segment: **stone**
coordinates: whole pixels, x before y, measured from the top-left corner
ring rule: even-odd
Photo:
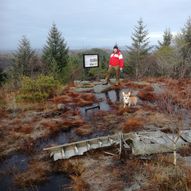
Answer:
[[[93,91],[93,87],[91,88],[76,88],[74,89],[76,93],[77,92],[89,92]]]
[[[111,89],[112,85],[109,84],[105,85],[100,84],[95,86],[94,87],[93,89],[95,93],[101,93],[107,91]]]

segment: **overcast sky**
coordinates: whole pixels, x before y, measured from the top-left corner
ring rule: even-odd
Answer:
[[[19,40],[25,35],[30,40],[32,48],[41,48],[45,45],[49,30],[53,23],[55,23],[58,29],[62,34],[66,41],[70,49],[80,48],[101,47],[112,47],[116,42],[120,47],[132,44],[131,43],[131,37],[134,27],[139,19],[142,18],[149,32],[150,40],[151,44],[156,44],[158,40],[162,39],[163,32],[166,28],[170,28],[174,35],[182,29],[191,14],[191,0],[0,0],[0,50],[12,50],[17,48]]]

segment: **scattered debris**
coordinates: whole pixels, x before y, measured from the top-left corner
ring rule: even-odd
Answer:
[[[112,135],[104,136],[86,140],[70,143],[56,146],[47,148],[44,148],[45,151],[49,151],[51,152],[50,156],[53,156],[54,161],[58,160],[59,159],[67,159],[73,157],[73,156],[82,155],[86,152],[90,150],[101,148],[109,147],[115,145],[119,145],[119,154],[121,154],[123,148],[131,148],[132,150],[132,154],[137,155],[148,155],[156,153],[173,152],[173,145],[170,138],[174,135],[170,134],[166,134],[160,131],[154,131],[150,132],[142,131],[143,132],[127,133],[121,133]],[[177,141],[176,147],[179,148],[187,144],[191,137],[191,131],[187,130],[185,131],[181,131],[182,138],[183,137],[187,137],[186,141],[181,138]]]

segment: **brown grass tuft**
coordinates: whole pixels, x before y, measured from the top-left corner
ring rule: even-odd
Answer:
[[[81,126],[76,129],[75,128],[75,133],[80,136],[85,136],[91,134],[93,130],[90,125],[86,124],[82,126]]]
[[[79,176],[83,173],[85,169],[83,163],[78,161],[79,160],[73,159],[69,160],[59,160],[54,163],[54,170],[57,172],[66,173],[72,175]]]
[[[117,111],[117,115],[123,115],[125,113],[135,113],[138,109],[139,108],[131,107],[126,106],[125,108],[123,107],[119,107]]]
[[[60,103],[72,103],[80,107],[86,106],[88,105],[92,105],[96,100],[96,98],[94,94],[90,93],[76,93],[71,91],[67,92],[66,90],[65,95],[58,96],[53,98],[54,99],[50,100],[57,104]]]
[[[67,95],[61,95],[63,96],[58,96],[53,98],[52,101],[57,104],[60,103],[71,103],[72,101],[72,97],[71,97]]]
[[[71,91],[70,92],[69,91],[67,95],[73,98],[76,97],[77,97],[81,94]]]
[[[150,181],[150,189],[154,185],[156,190],[162,190],[160,191],[170,190],[187,191],[191,190],[191,170],[189,167],[185,167],[177,166],[178,167],[170,166],[163,168],[165,167],[158,166],[153,169],[153,175]]]
[[[82,107],[86,106],[91,105],[95,102],[91,101],[87,101],[80,98],[77,102],[76,101],[77,106]]]
[[[90,93],[84,93],[80,95],[81,98],[87,101],[91,101],[92,102],[96,101],[96,98],[94,94]]]
[[[154,91],[154,88],[152,86],[148,86],[143,89],[143,90],[148,92],[149,91]]]
[[[31,138],[26,138],[28,139],[23,139],[20,143],[18,149],[20,152],[26,153],[30,155],[35,151],[35,140]]]
[[[161,191],[172,190],[185,191],[189,191],[191,188],[191,167],[184,164],[183,161],[178,161],[178,162],[177,166],[174,166],[172,162],[173,160],[173,155],[159,154],[158,155],[154,155],[151,160],[146,162],[145,165],[145,169],[147,173],[148,179],[147,186],[144,187],[143,190],[153,190],[151,191],[157,190]]]
[[[76,191],[88,191],[89,189],[89,184],[85,182],[81,176],[77,176],[71,175],[70,177],[72,180],[72,185],[71,185],[73,190]]]
[[[148,85],[135,83],[131,82],[129,82],[125,84],[128,88],[135,89],[141,89],[145,87],[146,86]]]
[[[14,119],[8,124],[13,125],[17,125],[22,124],[22,122],[20,118],[16,118]]]
[[[78,117],[74,117],[76,118],[71,119],[71,125],[77,127],[78,127],[84,124],[85,122],[82,118]]]
[[[22,125],[14,129],[14,131],[25,134],[30,134],[33,130],[33,129],[32,125],[28,124],[22,124]]]
[[[191,84],[191,80],[189,79],[181,79],[177,80],[171,79],[167,79],[166,82],[167,87],[170,91],[168,92],[169,96],[173,99],[173,102],[182,106],[183,107],[187,108],[191,108],[191,87],[190,89]]]
[[[79,127],[83,125],[84,125],[85,121],[79,116],[78,115],[76,116],[71,116],[63,119],[62,117],[54,119],[43,119],[40,123],[45,131],[46,130],[47,130],[46,135],[43,137],[49,137],[47,136],[53,135],[60,132],[61,131],[66,131],[73,127]]]
[[[143,129],[144,125],[144,119],[138,118],[130,118],[123,124],[122,129],[124,133],[126,133],[139,130]]]
[[[142,90],[140,91],[139,91],[137,95],[141,100],[146,101],[152,101],[156,100],[156,96],[153,92]]]
[[[103,110],[99,110],[95,112],[94,115],[96,117],[101,117],[109,115],[108,114],[108,112]]]
[[[191,144],[187,145],[186,145],[180,149],[178,151],[179,154],[184,157],[187,156],[191,156]]]
[[[3,109],[0,108],[0,119],[5,118],[9,117],[8,116],[8,113]]]

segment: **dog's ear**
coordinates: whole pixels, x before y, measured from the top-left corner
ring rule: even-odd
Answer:
[[[122,92],[123,97],[125,94],[125,92]]]
[[[132,95],[131,94],[130,90],[128,93],[128,96]]]

